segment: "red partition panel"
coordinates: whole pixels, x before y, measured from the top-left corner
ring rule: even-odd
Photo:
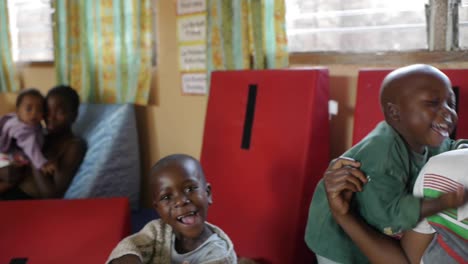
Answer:
[[[379,102],[379,96],[380,86],[384,78],[392,70],[386,69],[384,70],[360,70],[358,77],[357,97],[354,118],[353,145],[360,141],[364,137],[381,121],[384,119]],[[468,138],[468,69],[451,69],[441,70],[450,78],[453,87],[458,87],[458,115],[459,119],[456,132],[456,138]]]
[[[266,263],[311,263],[314,255],[305,247],[304,234],[309,204],[316,184],[329,163],[329,134],[328,111],[329,89],[328,71],[324,69],[313,70],[281,70],[216,72],[212,74],[210,95],[207,111],[201,159],[208,181],[212,184],[214,202],[208,214],[208,220],[221,227],[233,240],[236,251],[240,256],[261,259]]]
[[[48,264],[59,263],[81,264],[86,263],[105,263],[111,251],[123,237],[129,234],[129,206],[127,198],[114,198],[110,199],[55,200],[11,201],[0,201],[0,263]],[[12,262],[13,259],[25,259],[25,261]]]

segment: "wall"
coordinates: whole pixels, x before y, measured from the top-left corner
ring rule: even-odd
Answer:
[[[17,93],[0,93],[0,115],[3,115],[14,111],[15,110],[16,94]]]
[[[207,100],[207,96],[187,96],[181,94],[180,80],[178,72],[175,5],[173,1],[157,1],[158,46],[157,44],[158,65],[153,72],[153,80],[150,98],[150,106],[137,106],[137,116],[143,174],[142,181],[142,193],[143,205],[147,207],[151,206],[151,194],[148,188],[148,172],[151,165],[161,157],[173,153],[187,153],[198,158],[200,155]],[[464,62],[466,54],[462,52],[448,53],[435,53],[424,52],[420,53],[372,54],[363,55],[323,54],[292,54],[291,59],[292,66],[319,65],[328,67],[330,71],[330,80],[331,98],[338,101],[340,105],[339,114],[331,119],[331,158],[338,156],[351,146],[351,140],[357,78],[357,73],[360,68],[392,68],[413,63],[429,63],[442,68],[468,68],[468,62]],[[23,65],[20,70],[23,87],[36,87],[45,92],[56,83],[54,68],[51,64],[35,64],[33,65]]]
[[[20,75],[21,86],[28,88],[38,88],[41,92],[45,93],[52,87],[56,84],[55,70],[52,63],[35,63],[33,64],[19,65],[18,67],[20,71],[19,73]]]
[[[178,70],[176,28],[176,11],[174,1],[154,1],[157,8],[157,27],[158,36],[157,51],[158,63],[152,74],[153,78],[150,95],[150,106],[136,106],[137,119],[140,142],[140,152],[142,168],[142,200],[146,207],[151,206],[151,196],[148,186],[148,170],[160,157],[174,153],[187,153],[199,159],[202,142],[207,96],[198,96],[182,95],[180,78]],[[35,87],[45,93],[48,89],[56,84],[55,71],[52,63],[29,64],[19,65],[19,73],[22,87]]]
[[[330,157],[332,159],[339,156],[346,150],[351,147],[352,142],[353,116],[355,105],[358,74],[359,69],[368,68],[395,68],[411,64],[420,63],[424,63],[434,65],[435,67],[447,69],[454,68],[468,68],[468,62],[466,62],[466,52],[407,52],[405,53],[396,53],[362,54],[360,55],[354,54],[292,54],[290,58],[291,67],[318,66],[324,66],[329,68],[330,78],[330,98],[339,102],[339,112],[337,116],[333,116],[330,123],[330,146],[331,150]]]
[[[178,69],[176,27],[176,11],[174,1],[157,1],[158,5],[157,19],[158,33],[157,58],[158,56],[157,75],[155,85],[152,90],[151,102],[156,105],[147,107],[138,107],[138,113],[139,127],[142,152],[142,163],[144,167],[143,188],[144,205],[150,206],[151,196],[147,187],[147,177],[150,166],[161,157],[174,153],[186,153],[199,159],[202,140],[207,100],[207,96],[195,96],[181,95],[181,83]]]
[[[158,25],[158,30],[157,38],[158,42],[157,49],[158,65],[153,71],[153,78],[150,96],[150,106],[136,106],[142,165],[142,198],[144,206],[151,207],[151,195],[148,188],[148,175],[149,169],[160,157],[174,153],[187,153],[199,159],[200,154],[207,100],[207,96],[187,96],[181,94],[181,84],[178,70],[176,28],[176,16],[175,1],[154,1],[158,8],[156,25]],[[36,87],[45,93],[48,89],[56,84],[55,74],[53,64],[43,64],[20,65],[20,76],[23,87]]]

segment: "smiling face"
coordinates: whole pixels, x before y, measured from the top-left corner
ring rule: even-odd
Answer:
[[[393,124],[414,152],[422,153],[425,146],[435,147],[440,146],[453,130],[458,120],[455,110],[455,99],[450,82],[445,79],[433,74],[421,73],[412,76],[402,88],[398,89],[398,93],[395,105],[393,106]]]
[[[205,228],[205,222],[207,215],[208,208],[211,203],[211,188],[209,184],[205,183],[204,177],[202,173],[194,160],[186,159],[182,160],[175,160],[171,161],[166,165],[152,173],[152,179],[153,205],[163,221],[172,227],[177,239],[182,240],[186,239],[193,240],[204,240],[202,242],[206,239],[203,235]]]

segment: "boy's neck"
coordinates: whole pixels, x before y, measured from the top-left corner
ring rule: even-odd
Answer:
[[[68,137],[73,136],[72,129],[70,128],[66,128],[68,129],[65,129],[57,133],[49,133],[49,135],[51,135],[55,138],[64,138]]]
[[[74,137],[74,135],[71,129],[67,129],[67,130],[62,131],[59,133],[55,133],[49,134],[46,136],[46,140],[48,144],[60,144],[68,140],[69,139]]]
[[[405,137],[400,128],[391,121],[386,119],[387,124],[391,126],[392,128],[399,136],[403,141],[408,149],[412,152],[415,153],[422,155],[425,153],[427,146],[422,145],[420,146],[412,146]]]
[[[180,254],[182,254],[190,252],[196,249],[206,241],[213,233],[213,232],[205,223],[202,233],[198,237],[194,239],[186,238],[184,237],[180,238],[176,236],[175,241],[175,250]]]

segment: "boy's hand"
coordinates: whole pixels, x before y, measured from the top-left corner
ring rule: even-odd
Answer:
[[[443,194],[437,198],[433,199],[423,199],[421,209],[420,218],[422,218],[434,215],[442,211],[449,209],[455,209],[467,203],[468,201],[468,189],[464,189],[461,185],[456,191],[449,192]]]
[[[118,258],[111,261],[110,264],[142,264],[142,263],[138,256],[132,254],[128,254]]]
[[[335,214],[344,215],[348,213],[353,192],[362,191],[362,185],[368,182],[362,171],[359,170],[360,164],[359,162],[349,158],[341,157],[332,161],[324,176],[324,182],[328,201],[331,211]]]
[[[446,193],[440,196],[440,198],[439,198],[443,204],[445,208],[457,208],[463,205],[468,202],[468,189],[464,189],[464,188],[460,186],[457,190],[452,192]]]
[[[43,165],[41,169],[40,169],[43,174],[53,175],[57,169],[56,163],[49,161]]]

